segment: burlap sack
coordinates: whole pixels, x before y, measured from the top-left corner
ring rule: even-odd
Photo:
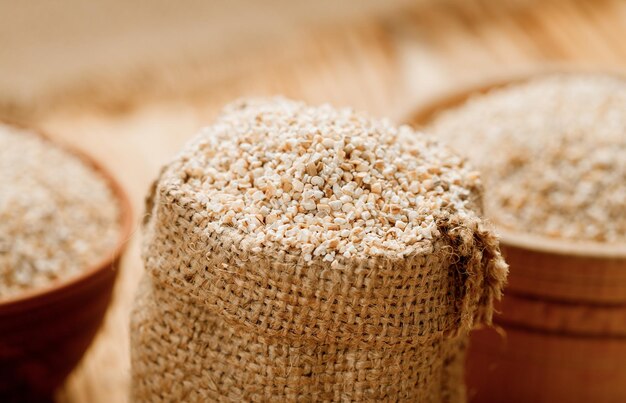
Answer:
[[[422,136],[418,145],[408,140],[409,132],[346,110],[338,111],[326,106],[312,108],[292,101],[279,99],[233,103],[214,123],[193,140],[161,174],[148,201],[143,252],[146,273],[132,318],[133,397],[140,401],[382,401],[457,402],[464,401],[463,362],[467,334],[476,323],[490,322],[493,298],[498,297],[507,272],[495,238],[476,215],[481,208],[481,189],[458,160]],[[428,219],[436,226],[403,253],[387,248],[380,253],[371,248],[356,249],[356,253],[310,254],[295,240],[306,233],[300,224],[292,228],[297,234],[272,238],[221,219],[215,212],[226,215],[237,209],[235,202],[217,203],[226,185],[211,172],[228,172],[228,183],[237,185],[227,200],[239,199],[252,208],[255,202],[238,186],[254,177],[254,168],[247,170],[238,161],[257,145],[250,166],[263,161],[291,185],[281,189],[294,195],[293,208],[311,210],[293,178],[302,177],[312,186],[313,176],[327,194],[344,193],[323,184],[342,173],[341,181],[356,184],[346,172],[366,167],[357,160],[369,151],[370,171],[377,179],[378,190],[368,189],[389,196],[396,180],[404,174],[382,174],[376,170],[372,152],[390,159],[391,169],[405,170],[405,163],[418,162],[442,179],[438,190],[427,193],[430,201],[414,207],[413,224]],[[326,146],[324,167],[291,158],[302,151],[311,161],[317,148]],[[388,220],[352,220],[349,224],[390,231]],[[271,205],[276,206],[275,189],[257,182]],[[315,126],[331,140],[337,143],[325,146],[321,135],[314,135]],[[392,142],[404,143],[407,153],[402,154]],[[350,153],[350,160],[340,168],[337,161]],[[283,212],[282,219],[305,219]],[[281,161],[277,166],[268,162],[272,157]],[[281,164],[295,169],[277,168]]]
[[[441,237],[423,252],[404,259],[342,259],[338,268],[320,260],[307,265],[298,255],[279,250],[271,254],[254,252],[235,230],[208,225],[198,198],[180,191],[178,178],[165,170],[149,203],[143,254],[147,272],[139,292],[132,318],[132,395],[136,401],[382,401],[461,402],[465,400],[463,382],[463,358],[467,333],[477,323],[491,321],[493,298],[499,296],[506,272],[495,238],[478,219],[440,222]]]

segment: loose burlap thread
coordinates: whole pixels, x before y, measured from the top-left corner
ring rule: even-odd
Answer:
[[[306,263],[300,255],[279,248],[253,252],[245,237],[234,229],[217,225],[206,218],[201,201],[182,190],[180,177],[170,174],[176,167],[171,165],[162,175],[148,204],[143,255],[147,273],[140,288],[132,318],[132,395],[136,401],[388,401],[461,402],[465,400],[462,365],[468,331],[477,323],[491,323],[493,298],[499,297],[507,273],[494,234],[477,218],[442,217],[437,221],[441,235],[420,252],[399,260],[382,257],[338,258],[338,264],[316,260]]]

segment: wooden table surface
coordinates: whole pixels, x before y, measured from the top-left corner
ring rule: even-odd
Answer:
[[[71,74],[62,74],[63,62],[55,61],[58,72],[38,77],[34,84],[23,77],[7,78],[8,71],[0,69],[0,115],[41,127],[55,137],[85,150],[100,160],[116,174],[131,196],[135,210],[136,222],[140,222],[144,194],[159,168],[202,126],[208,123],[223,104],[238,97],[282,94],[314,103],[329,102],[339,106],[347,105],[401,121],[418,105],[439,94],[470,83],[516,72],[543,68],[547,65],[575,64],[600,69],[626,69],[626,2],[619,0],[525,0],[493,2],[487,0],[400,2],[383,10],[328,22],[321,18],[288,40],[270,38],[270,45],[243,45],[209,51],[201,44],[186,50],[185,57],[167,58],[167,49],[150,55],[147,62],[129,64],[121,53],[119,70],[109,63],[100,73],[78,74],[79,68]],[[128,250],[121,266],[113,303],[98,337],[79,366],[58,394],[59,402],[127,402],[130,382],[128,325],[134,290],[143,271],[138,249],[141,234],[138,229],[128,244]],[[26,51],[14,57],[15,66],[25,62]],[[197,36],[198,30],[187,29],[184,35]],[[167,45],[177,49],[174,40]]]

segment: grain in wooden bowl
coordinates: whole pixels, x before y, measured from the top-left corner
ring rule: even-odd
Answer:
[[[0,129],[0,396],[6,399],[35,399],[50,395],[78,361],[94,336],[109,302],[116,272],[115,266],[120,256],[124,240],[129,236],[130,225],[128,200],[117,183],[102,169],[85,157],[58,146],[34,131],[1,124]]]
[[[468,379],[477,401],[614,401],[626,399],[624,362],[626,351],[624,325],[626,310],[626,83],[621,75],[584,72],[554,72],[515,78],[460,91],[437,100],[418,111],[411,121],[446,139],[480,168],[486,192],[486,215],[495,222],[502,235],[502,247],[511,269],[506,295],[494,320],[509,334],[505,342],[489,331],[478,332],[473,336],[468,361]]]
[[[314,107],[280,98],[268,100],[243,101],[230,105],[215,122],[200,133],[162,172],[149,199],[143,253],[146,272],[132,317],[131,336],[133,395],[136,401],[207,401],[228,400],[251,401],[465,401],[461,367],[468,333],[476,323],[490,323],[492,300],[498,297],[507,273],[495,236],[478,217],[482,202],[478,176],[466,167],[464,161],[437,142],[406,127],[397,128],[386,121],[327,105]]]

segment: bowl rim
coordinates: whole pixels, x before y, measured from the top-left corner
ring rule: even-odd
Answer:
[[[557,65],[530,69],[504,74],[498,74],[490,79],[485,79],[441,93],[415,107],[403,121],[411,126],[420,130],[433,121],[439,113],[461,105],[473,96],[485,94],[493,90],[521,84],[536,78],[554,75],[596,75],[611,76],[626,81],[626,70],[610,68],[601,69],[592,67],[580,66],[563,66]],[[512,230],[494,221],[490,220],[495,227],[502,243],[506,246],[552,254],[573,256],[581,258],[593,258],[626,260],[626,243],[605,243],[596,241],[584,240],[579,241],[563,238]]]
[[[47,303],[51,300],[60,298],[70,291],[93,279],[107,270],[121,257],[133,233],[133,211],[129,196],[120,183],[103,164],[86,152],[65,143],[55,140],[41,129],[20,123],[2,119],[0,124],[23,131],[27,134],[37,136],[66,152],[78,158],[87,166],[103,178],[112,192],[119,206],[119,216],[120,228],[116,245],[94,264],[77,274],[64,279],[59,279],[41,287],[37,287],[17,294],[6,299],[0,299],[0,313],[10,312],[16,310],[20,310]]]

